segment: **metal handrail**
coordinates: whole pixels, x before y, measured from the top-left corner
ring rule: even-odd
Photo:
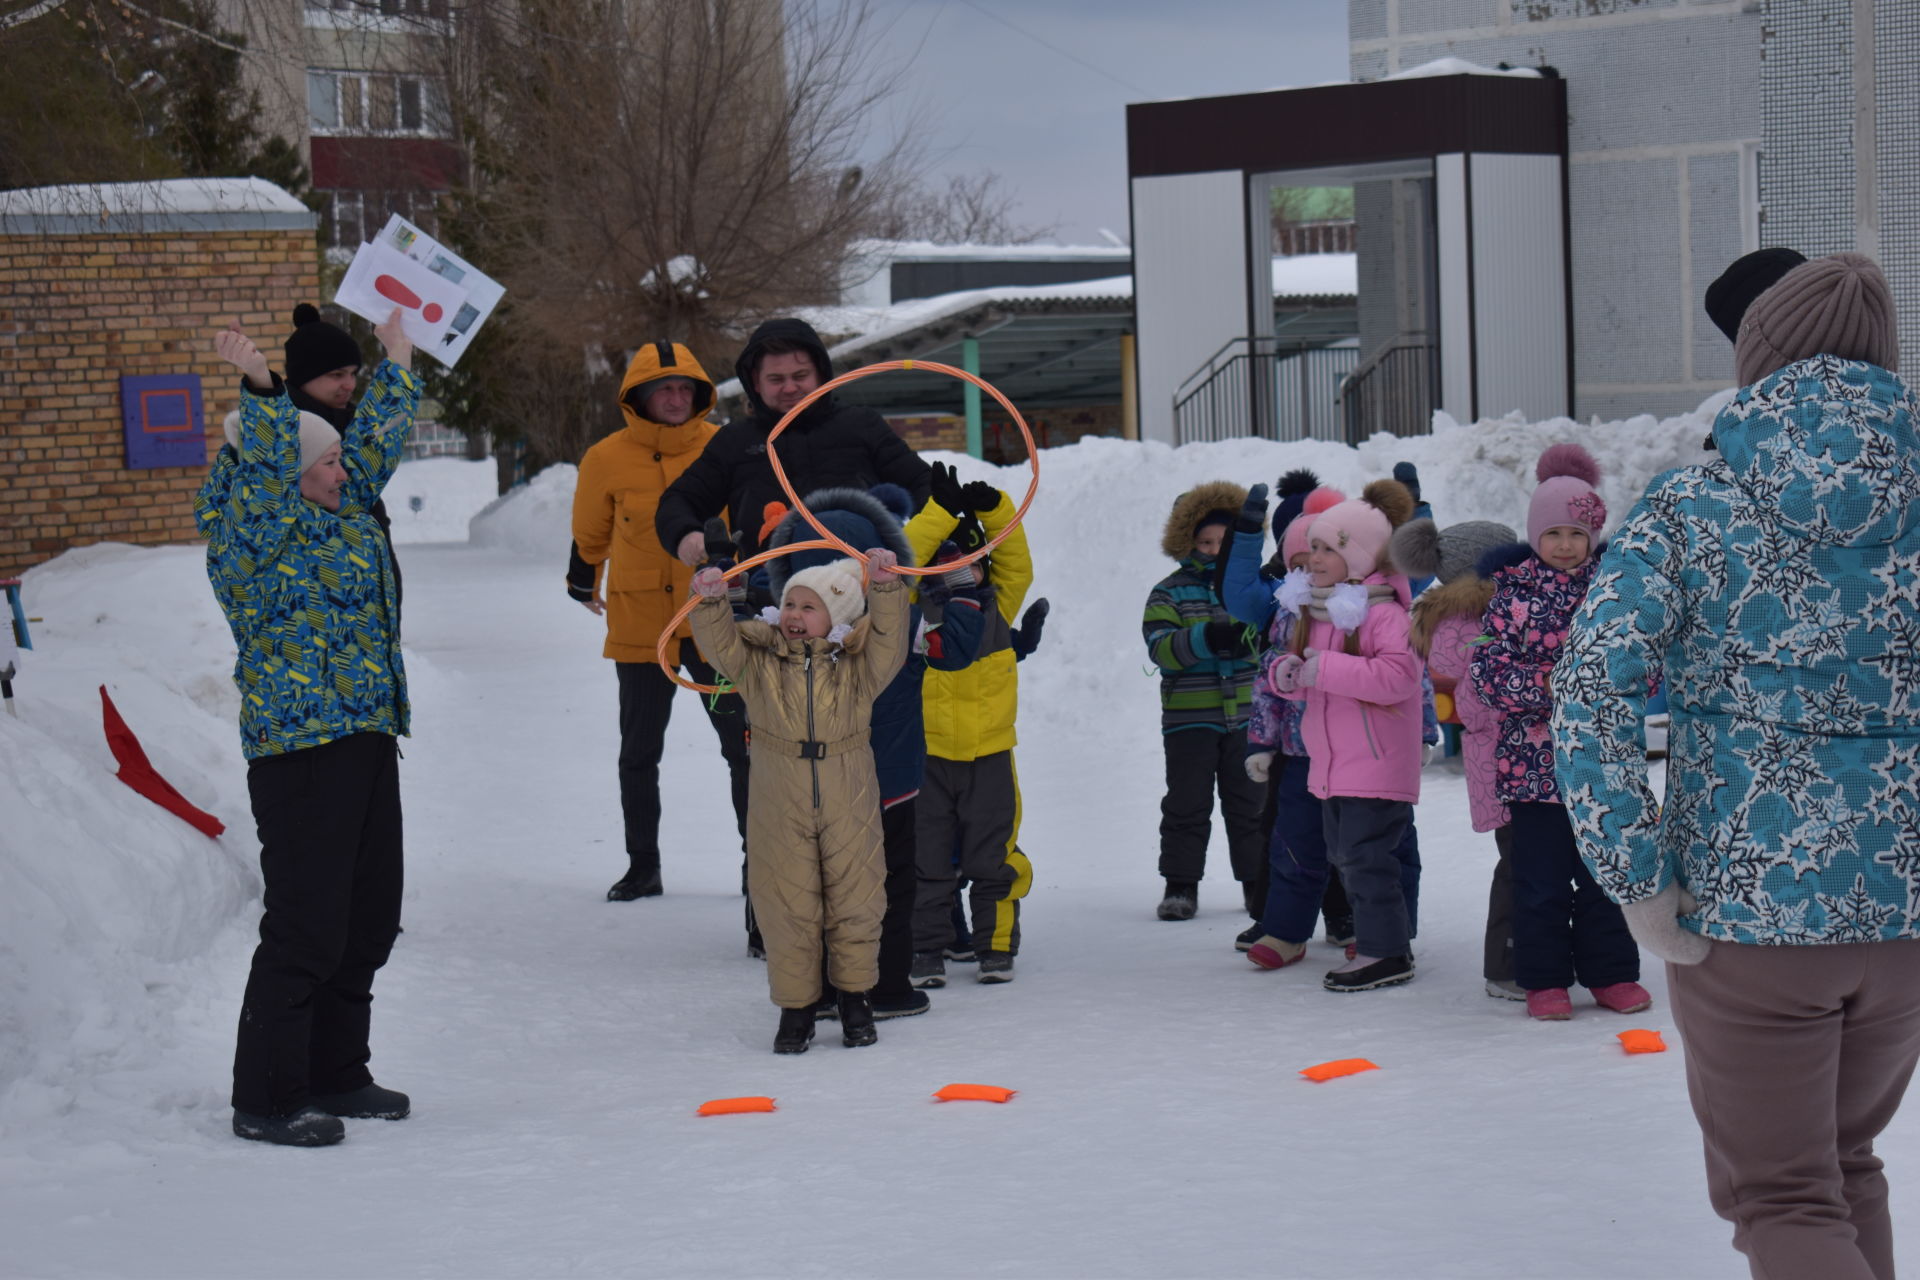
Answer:
[[[1182,384],[1173,403],[1176,443],[1250,436],[1286,440],[1313,438],[1339,440],[1345,436],[1334,390],[1357,356],[1355,348],[1296,340],[1288,343],[1273,335],[1235,338]],[[1242,348],[1221,362],[1220,356],[1233,347]]]
[[[1433,409],[1437,400],[1437,348],[1428,335],[1421,332],[1404,332],[1369,356],[1341,381],[1336,398],[1345,423],[1347,442],[1357,444],[1374,431],[1385,430],[1399,436],[1430,434]]]

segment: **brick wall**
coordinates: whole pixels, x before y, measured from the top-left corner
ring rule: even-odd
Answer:
[[[319,300],[316,249],[311,229],[87,234],[0,234],[0,576],[12,576],[69,548],[104,541],[156,544],[195,540],[192,501],[208,467],[127,469],[119,390],[124,375],[200,374],[209,459],[221,444],[220,419],[238,403],[237,373],[212,353],[214,331],[237,318],[276,366],[295,303]]]

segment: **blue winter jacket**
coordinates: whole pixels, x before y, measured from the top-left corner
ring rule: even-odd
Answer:
[[[395,579],[386,543],[369,509],[391,476],[413,424],[418,384],[409,372],[383,360],[341,442],[341,459],[348,477],[337,514],[300,497],[299,417],[277,378],[273,396],[242,393],[239,450],[223,446],[196,500],[197,523],[208,544],[208,573],[239,650],[234,676],[241,695],[239,724],[244,756],[252,759],[310,747],[363,731],[405,735],[410,727],[405,680],[394,619]]]
[[[1920,440],[1915,434],[1920,400],[1894,373],[1863,363],[1820,356],[1795,363],[1742,390],[1714,421],[1718,460],[1659,476],[1609,545],[1552,679],[1560,783],[1584,859],[1607,894],[1622,903],[1647,899],[1677,877],[1701,903],[1681,926],[1723,941],[1779,945],[1863,942],[1920,936]],[[1641,732],[1650,675],[1665,666],[1671,719],[1666,807],[1662,813],[1648,785]]]
[[[990,587],[982,593],[956,592],[945,604],[937,619],[929,620],[917,603],[910,611],[911,647],[901,670],[875,700],[871,720],[871,737],[882,804],[884,808],[916,794],[923,783],[926,752],[923,701],[924,676],[928,669],[956,671],[973,664],[986,621],[981,596],[985,595],[986,607],[993,607]]]

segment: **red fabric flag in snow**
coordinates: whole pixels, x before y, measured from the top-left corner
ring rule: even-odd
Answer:
[[[138,740],[123,719],[102,684],[100,689],[103,705],[104,726],[109,747],[120,767],[116,776],[133,790],[184,820],[209,837],[217,837],[226,830],[222,821],[191,804],[154,770]]]

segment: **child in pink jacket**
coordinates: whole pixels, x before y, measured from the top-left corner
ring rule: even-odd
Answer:
[[[1339,870],[1353,906],[1357,954],[1322,980],[1329,991],[1358,991],[1404,983],[1412,979],[1411,930],[1398,851],[1420,792],[1422,669],[1409,644],[1409,585],[1387,557],[1392,530],[1412,516],[1412,496],[1395,480],[1369,483],[1361,498],[1339,504],[1315,518],[1308,531],[1312,591],[1288,651],[1267,668],[1270,687],[1282,697],[1306,703],[1302,732],[1309,756],[1308,789],[1321,800],[1328,855]]]
[[[1463,730],[1461,746],[1473,830],[1494,835],[1498,856],[1491,881],[1483,954],[1483,975],[1488,996],[1524,1001],[1526,992],[1514,982],[1511,928],[1510,813],[1496,790],[1498,713],[1481,698],[1471,679],[1470,665],[1483,631],[1483,617],[1495,587],[1477,571],[1481,555],[1513,543],[1517,536],[1509,526],[1487,521],[1464,522],[1440,531],[1431,520],[1418,519],[1395,530],[1389,551],[1394,564],[1413,576],[1437,577],[1437,585],[1420,595],[1412,607],[1411,644],[1437,682],[1451,680],[1454,707]]]

